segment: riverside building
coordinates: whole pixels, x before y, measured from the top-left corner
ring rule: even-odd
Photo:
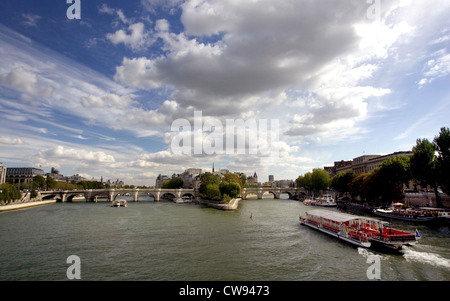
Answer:
[[[6,173],[6,181],[7,181],[13,184],[17,184],[19,185],[23,183],[30,183],[32,182],[34,177],[38,175],[45,176],[45,172],[41,169],[30,167],[13,167],[11,168],[7,168]]]
[[[7,169],[1,162],[0,164],[0,185],[6,182],[6,173]]]
[[[333,176],[339,173],[344,172],[353,171],[357,175],[364,173],[369,173],[379,166],[385,161],[396,156],[403,155],[409,157],[413,155],[412,151],[401,151],[385,155],[365,155],[357,157],[352,160],[348,161],[341,161],[335,162],[335,165],[331,167],[324,167],[325,170],[329,172],[331,176]]]

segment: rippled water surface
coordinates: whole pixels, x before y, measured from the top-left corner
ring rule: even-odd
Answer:
[[[81,280],[272,280],[367,280],[367,271],[371,265],[369,258],[379,258],[381,280],[450,280],[450,236],[448,227],[431,227],[392,221],[391,226],[413,232],[417,227],[423,238],[416,246],[407,248],[400,254],[386,254],[354,247],[306,227],[299,225],[298,217],[311,208],[295,201],[285,199],[277,200],[268,198],[261,200],[247,200],[241,202],[237,211],[226,212],[191,204],[177,204],[170,202],[129,202],[127,208],[112,208],[106,202],[90,203],[80,202],[49,205],[17,211],[0,213],[0,280],[67,280],[66,272],[70,265],[66,261],[68,256],[77,255],[81,261]]]

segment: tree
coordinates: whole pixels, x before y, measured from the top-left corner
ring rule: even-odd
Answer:
[[[296,181],[297,187],[302,187],[306,190],[310,192],[312,189],[312,174],[311,172],[307,172],[304,176],[299,176]]]
[[[342,172],[334,176],[331,180],[331,186],[336,190],[341,193],[351,192],[350,191],[350,185],[355,178],[356,178],[356,174],[352,171],[347,171],[349,172]]]
[[[227,195],[232,198],[234,198],[240,195],[241,191],[241,188],[238,183],[237,183],[233,181],[227,182],[229,181],[222,181],[219,185],[220,193],[223,195]]]
[[[0,201],[2,201],[7,202],[16,200],[21,198],[21,194],[19,190],[15,185],[9,183],[5,183],[1,185],[0,186],[0,192],[1,190],[0,197]]]
[[[316,168],[317,169],[313,169],[313,171],[311,175],[311,187],[315,192],[319,192],[324,190],[330,186],[331,180],[329,173],[322,169]]]
[[[219,186],[219,184],[215,184],[209,183],[211,184],[207,184],[205,188],[205,196],[206,198],[211,200],[220,201],[221,199],[221,192]]]
[[[243,188],[243,184],[241,178],[237,175],[233,173],[228,173],[226,174],[225,174],[222,180],[222,181],[229,182],[233,182],[238,184],[241,189]]]
[[[32,183],[32,188],[35,189],[44,189],[46,184],[46,180],[43,176],[39,175],[37,175],[33,178]]]
[[[410,168],[410,160],[408,156],[399,155],[391,158],[383,162],[380,166],[377,177],[375,186],[378,186],[379,191],[381,196],[383,200],[388,201],[396,200],[401,198],[403,194],[403,185],[408,183],[411,177]]]
[[[211,173],[207,172],[203,174],[202,174],[200,178],[201,184],[199,188],[199,192],[203,197],[207,197],[207,187],[210,183],[211,184],[217,185],[217,189],[220,183],[220,179],[216,176]]]
[[[363,200],[367,198],[367,193],[365,189],[365,183],[367,183],[367,178],[371,175],[368,173],[361,173],[355,177],[349,185],[350,195],[351,193],[352,198],[357,198],[359,195]]]
[[[56,180],[49,176],[47,176],[46,180],[46,184],[47,190],[54,189],[58,187],[58,184]]]
[[[410,160],[410,165],[412,178],[418,181],[421,186],[425,186],[429,185],[434,187],[436,180],[435,174],[436,164],[435,148],[433,144],[426,139],[417,139],[416,144],[412,150],[413,154]]]
[[[435,192],[437,205],[439,206],[440,202],[438,193],[437,188],[437,159],[435,155],[435,145],[434,145],[426,139],[417,139],[416,144],[417,145],[412,148],[413,154],[410,160],[411,166],[411,172],[412,178],[418,181],[421,186],[425,186],[429,185],[433,187]]]
[[[435,149],[438,154],[436,161],[436,166],[437,182],[445,192],[450,193],[450,132],[449,128],[442,127],[439,136],[435,136],[434,143]]]
[[[184,183],[182,179],[178,177],[176,177],[172,179],[167,181],[164,181],[162,185],[162,188],[167,189],[178,189],[183,187]]]

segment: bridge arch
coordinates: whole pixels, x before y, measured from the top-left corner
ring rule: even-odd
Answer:
[[[189,197],[193,199],[195,199],[195,195],[193,193],[189,192],[184,192],[186,193],[182,193],[181,195],[182,199],[184,197]]]
[[[141,191],[139,192],[138,192],[137,196],[137,200],[139,200],[139,197],[142,196],[148,196],[153,198],[155,202],[157,200],[157,196],[156,193],[149,191]]]
[[[271,190],[267,191],[264,191],[262,194],[262,196],[270,194],[272,194],[275,199],[279,198],[279,194],[278,194],[275,192]]]
[[[283,194],[288,194],[289,198],[289,199],[293,199],[292,198],[294,195],[295,194],[291,192],[286,190],[281,190],[280,193],[280,197],[282,193]]]
[[[173,199],[177,198],[176,193],[168,192],[161,192],[160,200],[161,199],[166,199],[166,201],[168,196],[169,196]]]

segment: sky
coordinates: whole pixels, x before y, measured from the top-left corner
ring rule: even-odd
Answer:
[[[252,175],[256,172],[261,183],[274,174],[275,180],[294,179],[313,169],[333,165],[334,161],[349,160],[364,154],[382,154],[411,150],[419,137],[433,140],[442,127],[450,127],[450,2],[446,0],[413,1],[397,0],[168,0],[88,0],[1,0],[0,5],[0,160],[6,167],[38,167],[49,173],[53,166],[66,176],[80,174],[89,179],[121,179],[127,184],[152,186],[159,174],[181,173],[188,168],[201,168],[206,171],[223,168]],[[247,128],[230,132],[226,127],[227,121],[246,121]],[[255,137],[265,137],[271,151],[265,152]],[[237,144],[239,137],[248,137],[244,145]]]

